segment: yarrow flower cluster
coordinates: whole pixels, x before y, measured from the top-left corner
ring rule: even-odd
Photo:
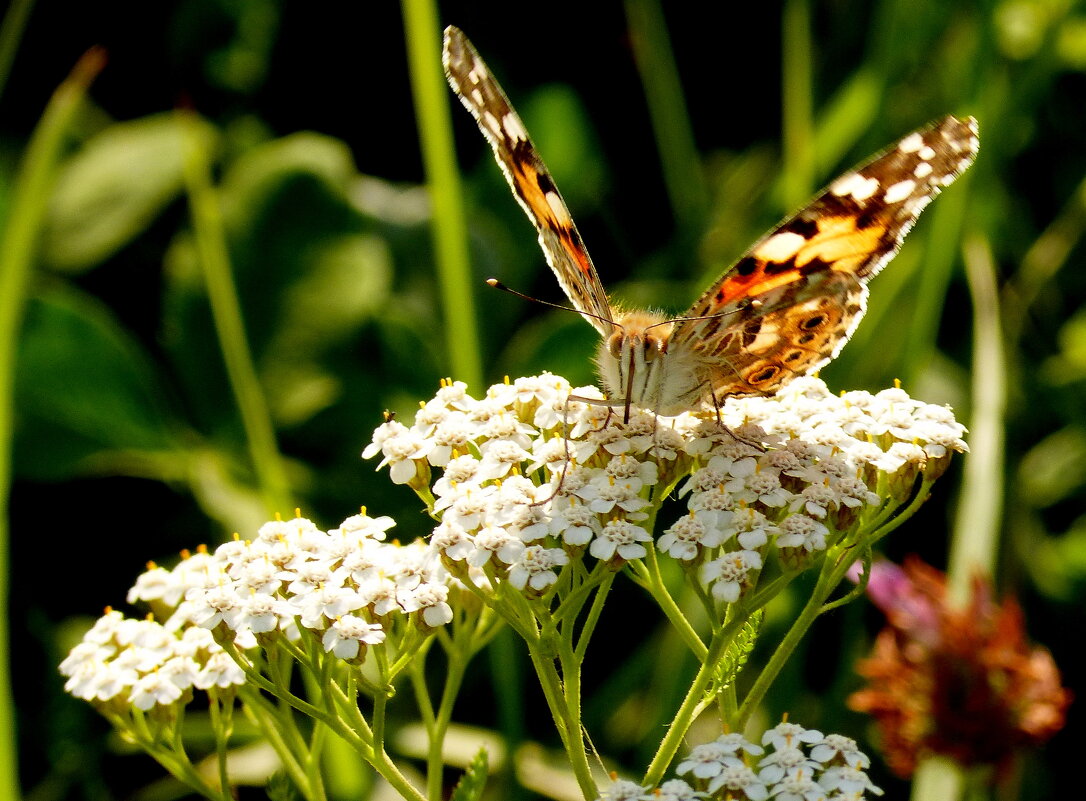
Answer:
[[[163,621],[124,618],[118,611],[107,611],[60,665],[69,693],[95,703],[126,702],[141,710],[182,700],[192,690],[245,684],[245,674],[220,642],[243,652],[278,636],[296,642],[305,630],[320,641],[323,650],[345,660],[362,661],[368,648],[383,643],[389,630],[402,623],[425,630],[448,623],[452,617],[446,573],[420,540],[408,546],[382,542],[393,522],[389,517],[370,518],[364,511],[343,521],[338,528],[323,532],[305,518],[265,523],[253,541],[233,540],[210,552],[202,549],[185,557],[173,571],[151,564],[127,594],[128,603],[146,602]]]
[[[872,783],[866,773],[871,761],[851,738],[836,734],[825,735],[786,720],[764,733],[759,746],[737,733],[723,734],[714,741],[695,746],[676,768],[676,774],[686,777],[669,780],[654,788],[644,787],[632,781],[616,779],[602,791],[598,801],[694,801],[698,799],[719,799],[723,801],[762,801],[772,798],[788,801],[859,801],[871,794],[882,795],[883,791]]]
[[[573,388],[561,377],[545,374],[491,387],[483,400],[470,397],[462,383],[448,382],[420,409],[411,427],[393,419],[379,427],[363,456],[380,458],[394,482],[408,484],[428,500],[440,521],[430,542],[450,572],[463,578],[469,569],[482,569],[492,580],[505,581],[532,595],[547,591],[569,560],[591,557],[615,569],[655,548],[694,572],[717,601],[731,604],[750,589],[769,558],[776,558],[788,570],[799,570],[837,541],[862,518],[908,498],[919,475],[932,479],[944,470],[953,452],[964,451],[963,430],[948,409],[915,401],[900,389],[832,395],[818,378],[798,378],[774,397],[730,399],[721,411],[665,418],[634,408],[628,422],[608,406],[584,401],[600,396],[594,387]],[[688,511],[654,538],[652,527],[661,499],[677,486]],[[875,494],[881,480],[889,497]],[[430,487],[435,469],[443,473]]]
[[[460,383],[446,382],[409,425],[391,418],[378,428],[362,456],[378,457],[393,482],[412,487],[434,521],[407,544],[385,540],[394,520],[361,512],[326,531],[301,516],[267,523],[252,536],[188,554],[172,570],[151,564],[128,593],[128,603],[148,605],[152,615],[134,620],[109,609],[61,665],[69,692],[94,704],[116,727],[192,788],[211,798],[226,798],[229,721],[236,703],[267,733],[292,781],[301,788],[313,778],[297,766],[321,763],[320,738],[281,735],[284,713],[309,716],[333,730],[405,798],[424,799],[384,749],[388,704],[406,686],[426,713],[431,785],[436,788],[449,709],[472,658],[504,624],[512,628],[527,646],[551,713],[562,731],[580,731],[581,666],[613,581],[621,572],[640,585],[668,618],[699,665],[687,697],[696,699],[729,690],[760,633],[761,610],[801,572],[813,567],[820,575],[801,613],[769,664],[778,667],[844,579],[848,565],[919,505],[954,453],[964,451],[963,430],[947,409],[916,402],[900,389],[833,396],[817,378],[796,379],[773,398],[729,399],[722,409],[663,418],[643,409],[611,409],[594,388],[573,388],[561,377],[545,374],[493,386],[478,400]],[[852,801],[876,790],[863,772],[868,762],[851,741],[783,723],[756,746],[733,734],[696,748],[679,766],[679,777],[652,788],[653,798],[807,801]],[[182,713],[197,691],[205,691],[221,772],[210,782],[191,764],[183,739]],[[665,559],[678,563],[706,614],[707,632],[692,626],[661,573]],[[674,714],[653,764],[659,772],[676,757],[698,705],[683,703]],[[598,793],[580,738],[562,738],[571,768],[587,799]],[[772,680],[756,682],[725,723],[738,730],[760,703]],[[645,798],[648,789],[616,781],[601,798]],[[426,669],[427,654],[443,652],[447,670]],[[657,521],[666,498],[681,508],[670,520]],[[430,695],[434,675],[445,675],[439,701]]]

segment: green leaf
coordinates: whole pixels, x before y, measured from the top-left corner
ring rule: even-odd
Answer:
[[[479,801],[484,791],[488,772],[488,751],[484,748],[480,748],[454,789],[449,801]]]
[[[19,425],[16,446],[16,465],[22,475],[50,480],[85,471],[87,459],[105,450],[166,451],[174,449],[170,419],[162,399],[162,390],[153,365],[137,344],[118,325],[107,309],[88,297],[69,289],[55,289],[29,302],[17,365],[16,396]]]
[[[71,272],[84,271],[102,262],[142,232],[180,192],[182,156],[180,131],[174,114],[156,115],[111,125],[93,137],[64,165],[58,178],[43,238],[42,256],[55,269]],[[215,147],[216,133],[210,125],[202,122],[194,128],[203,148]]]
[[[764,609],[759,609],[749,619],[727,649],[717,666],[711,694],[718,693],[733,683],[735,679],[746,663],[755,645],[764,617]]]

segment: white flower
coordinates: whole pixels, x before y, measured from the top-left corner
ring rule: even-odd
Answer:
[[[776,782],[771,795],[779,801],[825,801],[825,791],[813,779],[809,771],[801,770],[782,777]]]
[[[451,606],[447,603],[449,588],[443,584],[430,582],[422,584],[413,592],[415,608],[422,610],[423,623],[432,628],[450,623],[454,615]]]
[[[795,775],[800,772],[811,774],[821,767],[817,762],[811,759],[798,747],[785,746],[787,747],[779,747],[773,752],[764,757],[759,763],[760,770],[759,777],[768,784],[775,784],[785,776]]]
[[[549,549],[539,545],[532,545],[524,548],[520,555],[510,566],[508,581],[519,590],[524,590],[526,586],[530,586],[532,590],[541,591],[552,584],[557,580],[557,576],[552,569],[568,563],[569,558],[565,551],[555,548]]]
[[[762,558],[756,551],[742,550],[727,553],[719,558],[706,563],[701,567],[701,578],[704,585],[711,587],[713,596],[722,602],[733,603],[739,598],[742,590],[751,585],[750,573],[762,567]]]
[[[338,658],[351,659],[357,657],[363,645],[373,645],[381,643],[385,640],[385,632],[379,624],[371,623],[354,615],[344,615],[333,622],[323,635],[322,642],[325,651],[334,653]]]
[[[709,781],[707,789],[709,793],[713,793],[722,788],[729,791],[729,797],[735,797],[734,793],[741,792],[744,798],[750,801],[762,801],[768,797],[768,791],[762,779],[749,767],[741,763],[727,765]]]
[[[826,538],[829,532],[828,527],[805,515],[797,514],[785,519],[780,526],[781,532],[777,538],[777,546],[781,548],[801,548],[808,552],[826,549],[827,545]]]
[[[769,538],[779,533],[779,528],[769,522],[768,518],[761,512],[748,506],[742,506],[720,515],[719,521],[722,531],[723,541],[729,541],[734,535],[744,549],[756,549],[766,544]]]
[[[160,675],[155,671],[140,678],[133,686],[128,699],[131,704],[138,709],[145,711],[156,705],[169,705],[181,698],[182,690],[167,677]]]
[[[443,520],[434,530],[430,540],[431,546],[442,553],[448,558],[454,561],[463,561],[475,552],[475,541],[461,526],[450,520]]]
[[[520,558],[526,547],[523,541],[502,527],[488,526],[476,533],[474,540],[475,551],[468,558],[468,564],[474,567],[482,567],[489,561],[496,559],[496,563],[512,564]]]
[[[654,795],[648,789],[628,780],[615,779],[605,788],[601,792],[598,801],[653,801]]]
[[[193,683],[196,688],[205,690],[215,687],[224,688],[245,683],[245,674],[229,655],[224,652],[220,652],[211,655]]]
[[[656,792],[648,797],[654,801],[694,801],[706,797],[705,793],[698,792],[686,782],[680,779],[671,779],[661,784]]]
[[[617,556],[624,560],[640,559],[646,555],[646,549],[641,543],[651,541],[651,537],[645,529],[626,520],[616,518],[607,522],[600,533],[592,542],[589,548],[591,555],[602,561],[609,561]]]
[[[748,476],[734,478],[725,485],[725,489],[731,493],[735,500],[751,504],[758,502],[768,507],[774,508],[786,505],[792,499],[792,493],[782,487],[778,474],[769,469],[760,471]]]
[[[696,745],[687,757],[676,767],[675,772],[679,774],[691,773],[695,777],[699,779],[711,779],[721,774],[727,768],[732,766],[745,767],[743,760],[736,755],[735,749],[724,743],[714,742]]]
[[[838,791],[854,798],[861,798],[865,792],[870,792],[876,795],[883,795],[883,790],[873,784],[865,772],[861,768],[846,766],[836,766],[828,769],[817,780],[819,785],[827,791]]]
[[[786,721],[782,721],[773,728],[768,730],[762,736],[762,745],[771,745],[776,749],[792,747],[798,747],[802,744],[809,744],[821,742],[825,739],[820,731],[806,728],[798,724]]]
[[[723,542],[723,533],[715,527],[717,516],[716,512],[692,511],[677,520],[657,541],[657,548],[675,558],[688,561],[694,559],[702,548],[714,548]]]
[[[369,538],[384,541],[386,537],[386,531],[395,525],[395,521],[390,516],[380,516],[376,518],[369,517],[364,510],[360,513],[346,518],[337,529],[330,530],[329,534],[334,534],[338,532],[355,534],[361,538]]]
[[[812,759],[822,763],[827,763],[839,757],[850,767],[866,768],[870,766],[870,758],[859,749],[855,740],[847,736],[836,734],[828,734],[822,741],[814,745],[810,753]]]
[[[560,537],[567,545],[576,546],[582,546],[588,544],[599,529],[599,523],[598,516],[587,506],[574,497],[565,502],[560,510],[554,513],[551,518],[549,527],[550,533]]]

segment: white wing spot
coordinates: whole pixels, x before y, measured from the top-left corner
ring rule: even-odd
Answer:
[[[884,195],[884,200],[887,204],[901,202],[910,196],[916,187],[916,182],[911,179],[906,179],[895,184],[888,188]]]
[[[904,153],[910,153],[918,151],[923,145],[923,139],[919,132],[914,132],[901,140],[898,145],[898,150]]]
[[[511,140],[518,141],[528,140],[528,134],[519,119],[514,113],[510,112],[503,117],[502,124],[507,135]]]
[[[936,155],[936,151],[929,146],[924,145],[918,152],[918,157],[923,160],[927,161],[931,159]]]
[[[793,257],[806,242],[806,238],[799,234],[792,232],[781,232],[769,238],[753,253],[757,258],[775,262],[784,262]]]
[[[471,98],[474,102],[477,107],[482,107],[484,104],[484,95],[478,88],[474,88],[471,92]]]
[[[468,74],[468,76],[475,85],[481,84],[487,73],[487,71],[485,67],[479,60],[473,59],[472,67]]]
[[[545,198],[549,207],[559,223],[565,225],[571,223],[571,219],[565,206],[559,195],[552,191],[545,194]]]
[[[921,179],[925,178],[933,172],[933,168],[929,161],[921,161],[916,166],[913,173],[916,178]]]
[[[483,124],[496,136],[502,134],[502,129],[501,124],[495,115],[490,110],[483,110],[482,117]]]
[[[879,189],[879,181],[874,178],[865,178],[858,173],[851,173],[836,181],[831,187],[831,192],[837,196],[851,195],[856,201],[862,201],[871,197]]]

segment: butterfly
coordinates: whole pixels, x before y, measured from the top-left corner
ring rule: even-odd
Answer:
[[[836,179],[805,207],[762,237],[681,316],[673,319],[650,311],[623,311],[611,304],[562,196],[505,93],[462,31],[450,25],[444,33],[443,63],[449,84],[479,125],[516,197],[535,226],[543,252],[568,300],[603,337],[595,360],[610,406],[625,406],[627,421],[631,404],[668,416],[704,408],[709,402],[718,410],[727,397],[772,395],[794,377],[814,372],[834,358],[851,336],[866,310],[869,280],[888,263],[926,205],[973,163],[979,144],[976,119],[948,116],[913,132],[871,160]]]

